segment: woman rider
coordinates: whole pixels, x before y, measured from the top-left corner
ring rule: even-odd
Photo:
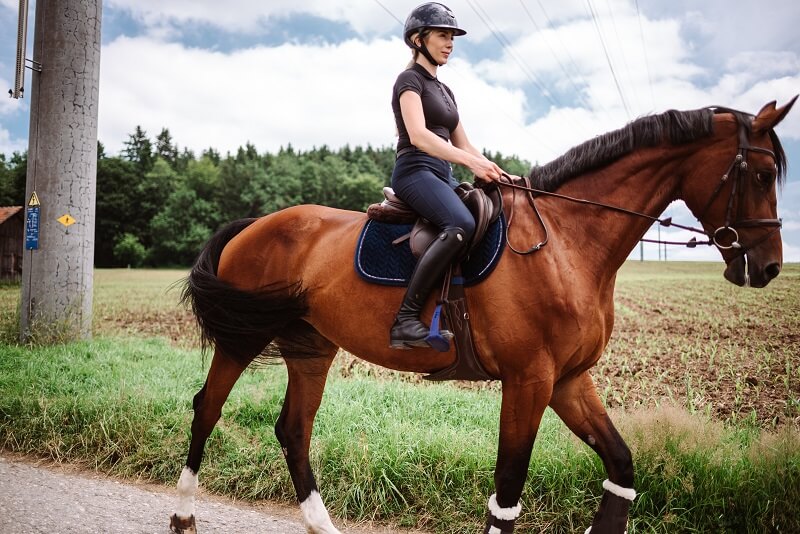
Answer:
[[[429,328],[420,321],[420,313],[434,285],[472,237],[475,227],[474,218],[453,190],[458,184],[452,175],[450,163],[463,164],[478,178],[486,181],[499,180],[503,170],[486,158],[469,141],[461,123],[452,91],[436,78],[438,67],[446,64],[453,49],[453,38],[467,33],[457,25],[455,17],[448,7],[436,2],[428,2],[414,9],[405,21],[404,40],[413,50],[413,57],[406,70],[399,75],[394,86],[392,106],[399,135],[396,161],[392,177],[392,186],[396,194],[419,214],[442,230],[419,258],[390,334],[391,348],[428,347]]]

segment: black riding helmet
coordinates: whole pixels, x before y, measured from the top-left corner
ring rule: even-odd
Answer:
[[[452,30],[455,36],[465,35],[467,32],[459,27],[453,12],[446,6],[437,2],[428,2],[417,7],[411,12],[406,20],[404,27],[404,40],[408,46],[422,53],[432,64],[439,65],[431,56],[424,43],[419,47],[411,40],[411,36],[417,32],[425,28],[435,28]]]

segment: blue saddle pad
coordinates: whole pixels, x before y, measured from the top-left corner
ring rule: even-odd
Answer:
[[[366,281],[382,285],[403,286],[407,285],[417,260],[412,254],[408,239],[397,245],[391,244],[394,240],[411,232],[412,224],[390,224],[369,220],[363,228],[356,247],[355,262],[356,271]],[[462,264],[462,272],[467,286],[479,283],[489,275],[501,257],[505,244],[506,224],[502,212],[500,217],[490,225],[482,241],[478,246]]]

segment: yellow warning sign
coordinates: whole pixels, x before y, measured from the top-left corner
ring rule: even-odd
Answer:
[[[76,222],[76,220],[68,214],[65,214],[56,220],[66,227],[70,226]]]
[[[35,191],[33,191],[29,201],[28,206],[40,206],[40,202],[38,196]]]

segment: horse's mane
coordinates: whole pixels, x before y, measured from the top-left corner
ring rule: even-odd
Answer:
[[[696,110],[685,111],[669,110],[660,114],[641,117],[622,128],[596,137],[570,149],[566,153],[543,166],[534,166],[529,173],[534,187],[548,191],[553,191],[574,177],[611,163],[639,148],[656,146],[665,139],[676,145],[711,136],[713,132],[713,116],[717,113],[733,113],[740,125],[744,123],[749,136],[753,116],[739,111],[726,108],[704,108]],[[775,152],[779,183],[782,185],[785,179],[786,159],[781,143],[774,131],[770,130],[769,134]]]

